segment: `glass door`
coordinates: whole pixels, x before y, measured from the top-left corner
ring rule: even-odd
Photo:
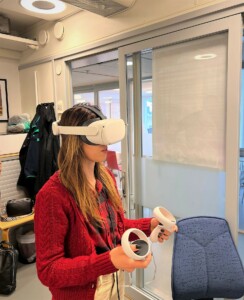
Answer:
[[[127,201],[128,213],[131,218],[152,216],[152,209],[157,206],[164,206],[180,219],[193,216],[214,216],[226,218],[231,228],[233,237],[237,242],[238,232],[238,203],[239,125],[241,49],[241,31],[242,23],[239,15],[166,35],[125,47],[119,50],[121,93],[121,99],[128,99],[122,105],[121,111],[128,124],[128,136],[123,146],[129,156],[122,159],[128,172],[127,179]],[[171,299],[171,270],[173,235],[168,242],[162,244],[152,243],[153,261],[147,269],[141,272],[137,271],[132,274],[132,282],[125,292],[131,299]]]
[[[108,118],[120,119],[120,113],[119,75],[118,64],[118,51],[116,50],[106,52],[85,57],[78,58],[70,61],[72,84],[73,104],[88,102],[99,106],[105,116]],[[121,142],[116,143],[108,146],[108,150],[112,152],[114,160],[112,165],[110,160],[106,160],[105,163],[111,170],[114,174],[116,179],[119,191],[123,199],[122,182],[123,176],[121,166]]]

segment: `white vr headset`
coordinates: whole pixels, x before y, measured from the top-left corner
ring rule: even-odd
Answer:
[[[120,141],[124,138],[125,134],[125,122],[121,119],[108,119],[98,110],[93,107],[85,106],[88,109],[94,112],[100,119],[97,118],[89,120],[90,124],[84,125],[88,122],[81,126],[59,126],[57,122],[53,122],[52,127],[53,134],[56,135],[62,134],[67,135],[77,135],[81,136],[82,141],[88,144],[95,145],[108,145],[116,143]]]

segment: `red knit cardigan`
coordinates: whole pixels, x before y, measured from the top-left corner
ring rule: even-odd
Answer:
[[[108,274],[117,271],[110,259],[109,251],[102,254],[97,255],[95,250],[94,243],[88,232],[85,220],[81,212],[78,208],[73,198],[66,188],[61,183],[59,179],[58,172],[56,172],[37,194],[35,206],[35,218],[34,222],[36,242],[36,259],[37,273],[40,280],[44,285],[48,286],[52,294],[53,300],[93,300],[95,294],[97,278],[101,275]],[[129,228],[137,228],[143,231],[148,235],[150,234],[150,218],[134,220],[125,219],[122,211],[117,215],[118,221],[118,230],[120,235]]]

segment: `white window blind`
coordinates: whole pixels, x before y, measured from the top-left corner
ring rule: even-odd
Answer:
[[[227,33],[222,33],[217,35],[204,37],[202,38],[153,50],[153,158],[157,160],[222,169],[225,169],[225,129],[226,107],[226,75],[227,45]]]

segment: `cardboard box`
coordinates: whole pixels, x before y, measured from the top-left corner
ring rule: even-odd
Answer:
[[[2,33],[9,34],[10,32],[10,20],[6,17],[0,15],[0,33]]]

